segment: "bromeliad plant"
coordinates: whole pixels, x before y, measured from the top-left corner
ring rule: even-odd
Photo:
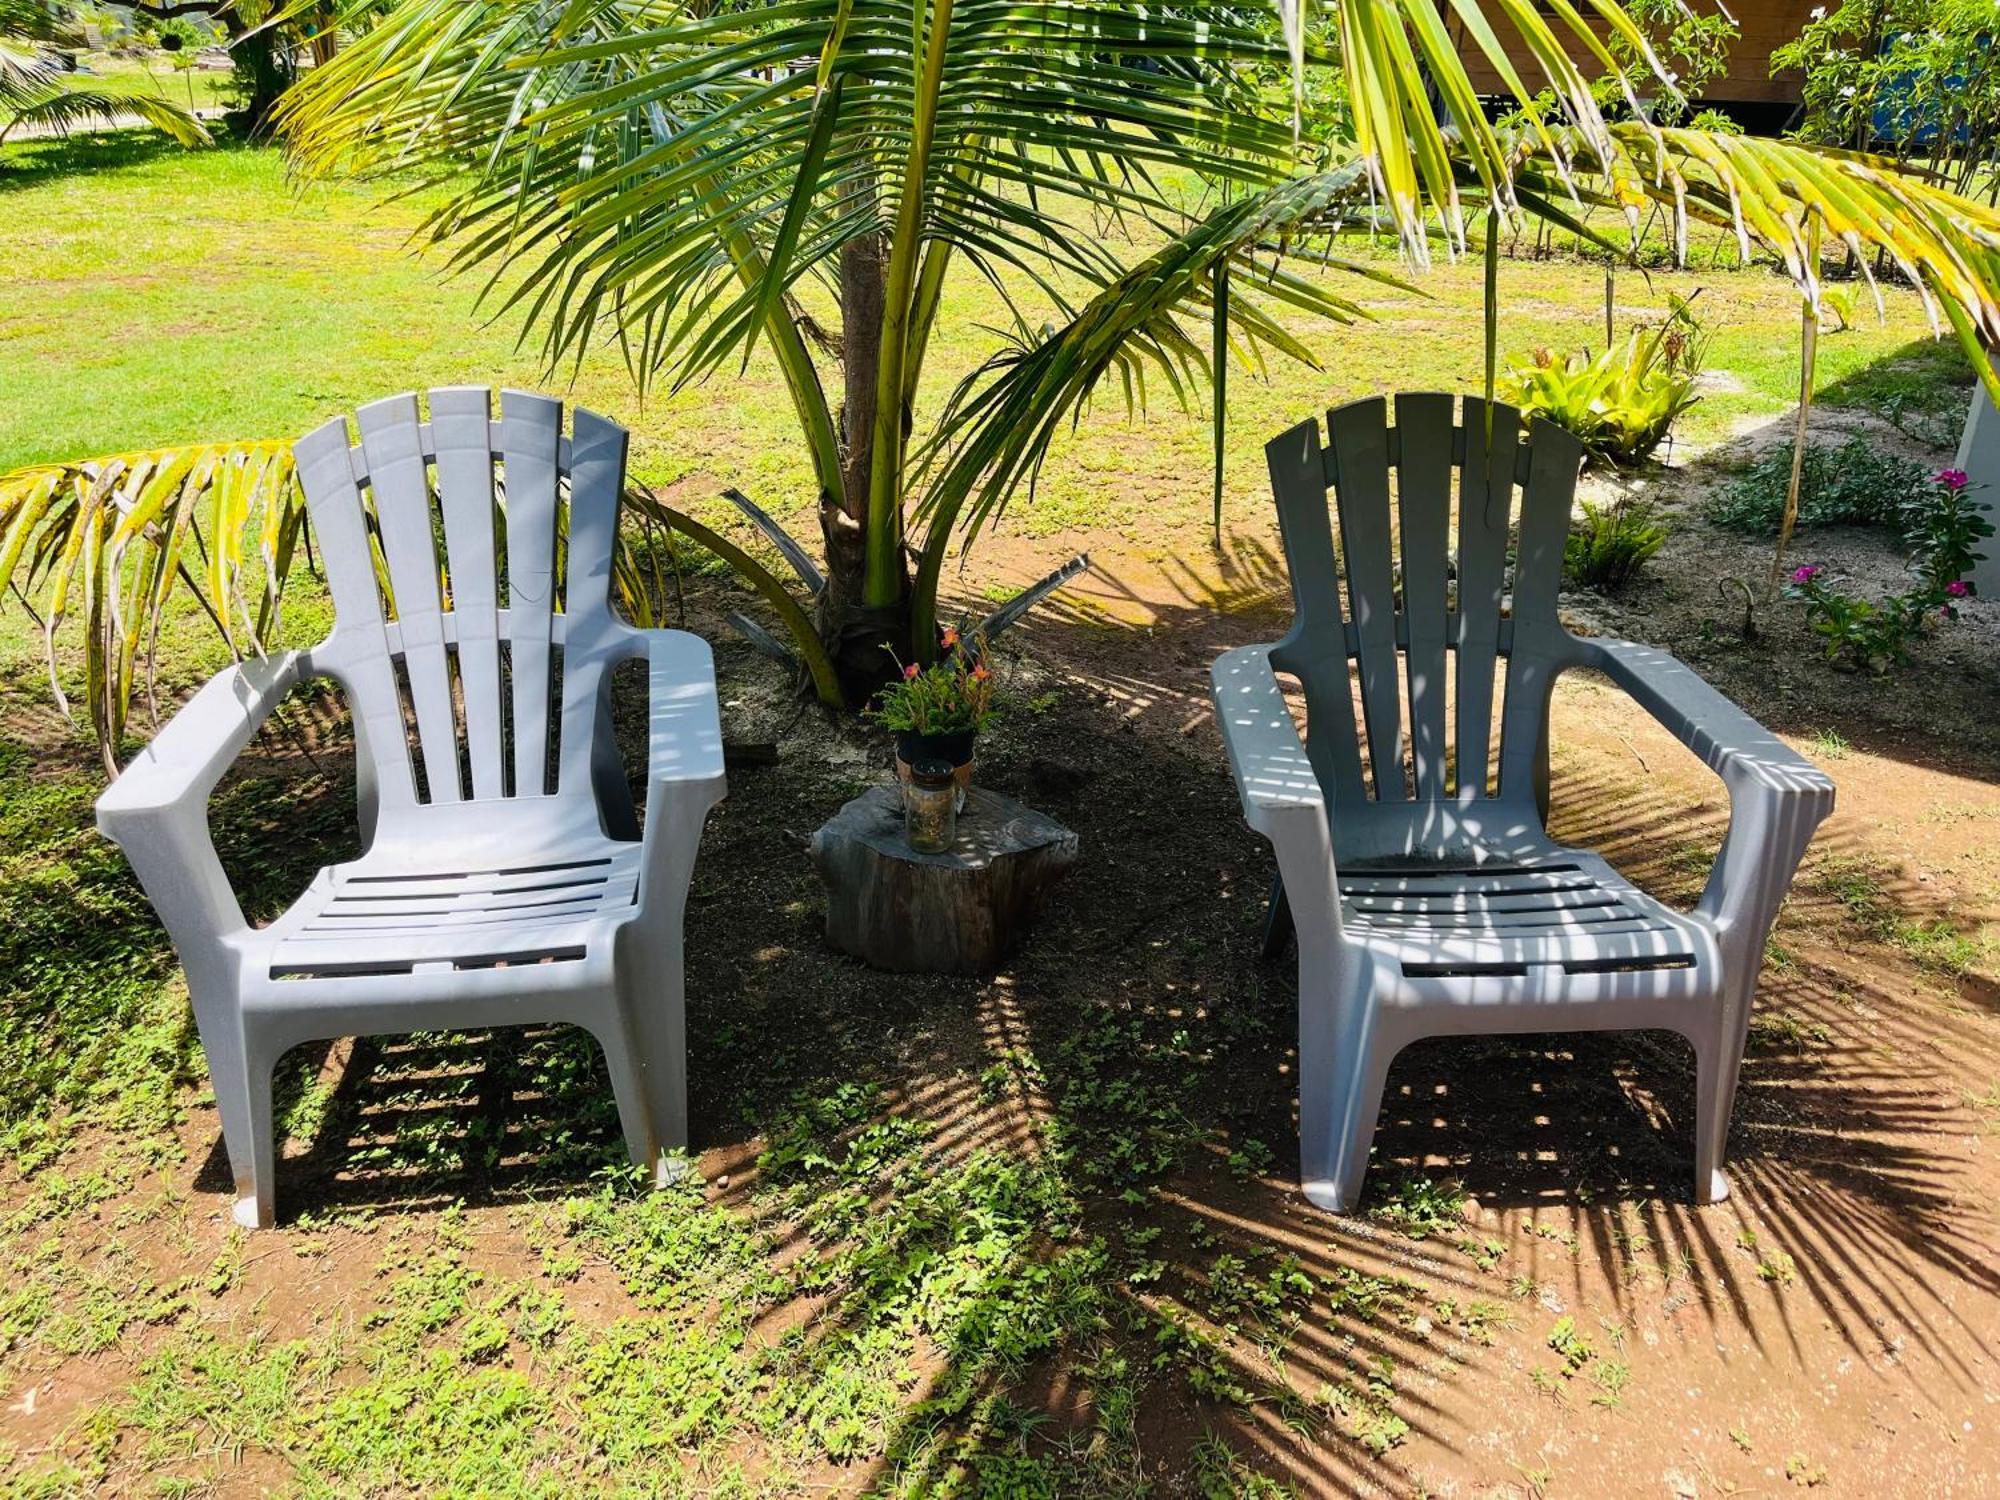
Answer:
[[[1956,619],[1959,605],[1974,592],[1964,575],[1986,556],[1978,548],[1995,530],[1968,497],[1969,479],[1962,470],[1945,469],[1934,475],[1932,493],[1909,505],[1908,534],[1912,543],[1913,588],[1873,602],[1845,592],[1828,582],[1824,568],[1808,563],[1790,572],[1785,595],[1804,604],[1810,627],[1823,639],[1828,659],[1841,669],[1881,675],[1909,661],[1910,646],[1938,623]]]
[[[1648,458],[1666,438],[1677,418],[1700,399],[1694,392],[1707,345],[1707,335],[1692,311],[1692,298],[1674,297],[1668,318],[1656,328],[1634,328],[1623,349],[1608,349],[1594,357],[1587,350],[1563,359],[1544,349],[1510,366],[1497,382],[1500,394],[1529,415],[1540,416],[1569,431],[1583,444],[1588,462],[1628,468]]]
[[[879,687],[889,660],[934,658],[943,567],[1032,482],[1055,437],[1106,386],[1136,406],[1150,377],[1181,395],[1208,378],[1220,432],[1229,363],[1314,355],[1279,314],[1299,311],[1336,324],[1363,314],[1342,278],[1381,273],[1329,253],[1335,228],[1387,220],[1413,266],[1465,246],[1468,206],[1510,226],[1529,214],[1578,228],[1565,203],[1610,203],[1636,226],[1652,207],[1733,227],[1743,251],[1772,254],[1816,300],[1818,240],[1882,250],[1972,351],[2000,338],[2000,214],[1863,156],[1602,117],[1585,71],[1627,79],[1596,28],[1608,28],[1657,74],[1646,40],[1614,0],[1546,11],[1523,0],[1450,0],[1451,23],[1433,0],[1289,0],[1249,5],[953,0],[356,0],[340,22],[352,39],[286,97],[277,128],[302,173],[384,173],[432,183],[441,202],[428,231],[452,266],[486,276],[494,306],[521,321],[554,366],[612,344],[643,381],[685,387],[768,351],[783,374],[815,492],[823,563],[761,512],[744,511],[786,557],[793,584],[719,537],[729,558],[775,606],[820,697],[857,706]],[[927,379],[955,275],[983,278],[1006,307],[985,359],[934,399]],[[103,495],[66,513],[59,540],[32,550],[87,571],[122,518]],[[1482,52],[1524,109],[1518,130],[1496,129],[1469,79],[1460,46]],[[1492,27],[1500,17],[1527,43],[1551,102],[1537,103]],[[195,528],[175,546],[241,551],[240,537]],[[641,512],[701,538],[696,522],[654,502]],[[0,527],[20,521],[13,481],[0,477]]]

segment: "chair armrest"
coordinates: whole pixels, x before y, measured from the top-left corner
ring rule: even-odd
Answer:
[[[650,693],[647,803],[642,838],[641,905],[678,912],[686,893],[707,812],[726,792],[718,702],[711,650],[702,638],[683,631],[650,630],[631,633],[649,662]]]
[[[1324,792],[1273,670],[1268,645],[1237,648],[1219,656],[1211,672],[1211,687],[1218,722],[1248,824],[1272,842],[1298,939],[1302,965],[1326,966],[1341,945],[1341,921],[1329,815]]]
[[[1210,691],[1216,703],[1216,718],[1248,823],[1276,845],[1282,861],[1285,844],[1305,844],[1315,850],[1332,849],[1326,828],[1326,795],[1312,764],[1270,662],[1271,646],[1240,646],[1219,656],[1210,675]]]
[[[1759,949],[1813,833],[1833,808],[1836,790],[1830,778],[1667,652],[1626,640],[1580,640],[1579,664],[1602,671],[1722,777],[1731,799],[1730,829],[1697,909],[1725,932],[1740,932]]]
[[[1302,820],[1305,814],[1324,824],[1325,802],[1323,791],[1271,666],[1269,645],[1231,649],[1218,658],[1212,670],[1211,686],[1218,722],[1249,826],[1271,838],[1279,826]]]
[[[717,692],[711,648],[698,635],[676,630],[636,631],[649,664],[649,700],[648,781],[651,786],[697,784],[713,791],[704,807],[720,799],[726,788]]]
[[[1624,640],[1590,639],[1577,641],[1583,649],[1580,664],[1603,672],[1728,782],[1757,785],[1790,798],[1823,803],[1822,815],[1833,807],[1834,785],[1825,773],[1778,738],[1684,664],[1661,649]]]
[[[244,662],[217,675],[188,701],[96,801],[98,829],[121,847],[180,952],[192,984],[219,951],[222,940],[247,926],[213,847],[207,824],[207,802],[214,788],[271,712],[305,673],[302,654],[291,652]]]

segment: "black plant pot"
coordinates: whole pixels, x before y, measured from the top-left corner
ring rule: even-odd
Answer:
[[[897,758],[907,766],[926,760],[940,760],[957,770],[972,764],[977,731],[967,730],[950,733],[921,733],[913,731],[900,731],[897,736]]]

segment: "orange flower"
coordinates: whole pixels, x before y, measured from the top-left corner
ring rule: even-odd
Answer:
[[[990,669],[982,663],[973,668],[970,675],[975,681],[984,682],[989,681],[992,675]]]
[[[946,627],[943,631],[941,637],[941,644],[943,648],[948,650],[956,647],[960,640],[960,633],[955,627]]]
[[[917,678],[920,670],[917,664],[913,663],[906,666],[903,673],[905,680],[913,680]]]

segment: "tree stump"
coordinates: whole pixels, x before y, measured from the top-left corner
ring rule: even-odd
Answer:
[[[901,792],[897,787],[876,787],[848,803],[812,837],[811,853],[828,891],[827,937],[831,945],[876,967],[897,972],[988,973],[1013,952],[1039,908],[1045,891],[1073,865],[1078,855],[1078,836],[1042,814],[982,788],[972,788],[960,813],[954,846],[943,854],[918,854],[904,840]]]

